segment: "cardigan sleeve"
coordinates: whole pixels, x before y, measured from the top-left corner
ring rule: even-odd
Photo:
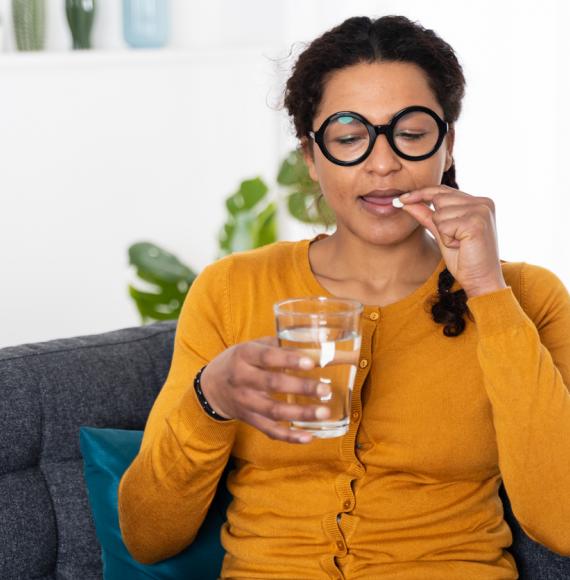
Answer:
[[[478,335],[477,354],[484,378],[485,388],[491,403],[497,441],[500,471],[516,518],[529,537],[561,555],[570,556],[570,299],[567,289],[557,276],[545,268],[523,263],[520,270],[521,304],[517,301],[511,287],[469,299],[467,304],[474,317]]]
[[[191,544],[205,517],[230,454],[234,442],[237,420],[219,421],[207,415],[199,404],[193,386],[193,380],[198,370],[233,343],[228,277],[231,261],[229,256],[209,266],[196,278],[185,299],[176,330],[173,355],[168,375],[149,415],[139,453],[120,481],[119,494],[119,520],[124,542],[132,556],[140,562],[148,564],[173,556]]]

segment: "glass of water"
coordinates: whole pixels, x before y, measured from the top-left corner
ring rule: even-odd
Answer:
[[[363,305],[353,300],[322,297],[311,297],[284,300],[275,304],[274,308],[279,346],[286,348],[295,349],[313,360],[316,365],[310,370],[297,370],[285,369],[288,373],[317,380],[330,386],[330,394],[322,398],[291,394],[286,395],[287,402],[298,404],[317,404],[330,408],[330,415],[327,420],[303,421],[291,421],[291,428],[310,432],[314,437],[327,438],[342,436],[348,431],[352,393],[361,345],[361,317]]]

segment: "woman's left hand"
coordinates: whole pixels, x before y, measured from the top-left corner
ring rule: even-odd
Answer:
[[[495,221],[495,204],[491,198],[473,196],[448,186],[440,185],[410,191],[408,197],[400,196],[400,200],[404,205],[402,210],[407,212],[432,233],[437,241],[448,269],[465,291],[469,298],[507,288],[502,272],[499,255]],[[434,211],[427,206],[433,202]]]

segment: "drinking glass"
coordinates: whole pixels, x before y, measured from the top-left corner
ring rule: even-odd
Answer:
[[[287,402],[298,404],[317,404],[330,408],[330,417],[325,420],[303,421],[294,421],[290,423],[291,428],[311,432],[314,437],[327,438],[342,436],[348,431],[352,393],[361,345],[361,314],[364,308],[359,302],[347,299],[320,297],[290,299],[278,302],[274,306],[278,340],[281,347],[293,349],[312,359],[316,365],[310,370],[299,370],[286,369],[285,372],[301,377],[315,379],[330,386],[330,394],[324,397],[313,397],[295,394],[286,394]]]

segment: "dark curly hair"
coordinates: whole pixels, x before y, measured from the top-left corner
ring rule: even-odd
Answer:
[[[465,80],[462,69],[452,48],[432,30],[427,29],[403,16],[385,16],[377,19],[365,17],[352,17],[317,38],[299,55],[285,86],[284,105],[292,119],[297,137],[302,143],[310,130],[322,98],[326,82],[334,71],[363,62],[401,62],[417,64],[427,75],[429,84],[444,112],[444,119],[451,125],[458,119],[465,90]],[[455,279],[446,267],[439,275],[437,295],[432,297],[428,306],[435,322],[444,325],[443,334],[448,337],[455,337],[461,334],[465,327],[464,313],[472,318],[467,306],[467,295],[463,289],[451,292]],[[455,176],[455,162],[442,176],[442,184],[458,188]]]

